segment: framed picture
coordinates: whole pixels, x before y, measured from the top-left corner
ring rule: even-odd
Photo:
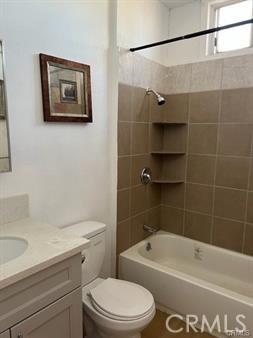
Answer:
[[[43,106],[44,116],[44,121],[49,122],[92,122],[92,108],[91,91],[90,66],[72,61],[67,60],[43,54],[40,54],[41,79],[42,83]]]

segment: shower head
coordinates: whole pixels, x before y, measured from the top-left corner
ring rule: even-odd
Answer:
[[[156,96],[158,105],[162,105],[166,102],[164,97],[163,97],[158,93],[156,91],[149,88],[146,90],[147,95],[150,95],[152,93]]]

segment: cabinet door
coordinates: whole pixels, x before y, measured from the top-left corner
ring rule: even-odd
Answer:
[[[10,338],[10,331],[8,330],[0,334],[0,338]]]
[[[82,298],[81,289],[78,289],[71,293],[32,316],[15,326],[11,330],[11,337],[14,338],[82,338]]]

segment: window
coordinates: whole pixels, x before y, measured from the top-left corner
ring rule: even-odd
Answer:
[[[253,33],[252,35],[253,25],[249,24],[217,32],[214,38],[212,38],[213,54],[220,53],[251,47],[252,43]],[[234,23],[250,19],[253,17],[253,0],[232,0],[228,1],[225,1],[213,8],[213,22],[216,27],[223,26]]]

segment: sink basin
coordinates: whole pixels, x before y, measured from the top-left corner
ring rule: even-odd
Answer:
[[[0,265],[8,262],[18,257],[23,254],[26,250],[28,246],[28,243],[24,239],[16,237],[0,237]]]

